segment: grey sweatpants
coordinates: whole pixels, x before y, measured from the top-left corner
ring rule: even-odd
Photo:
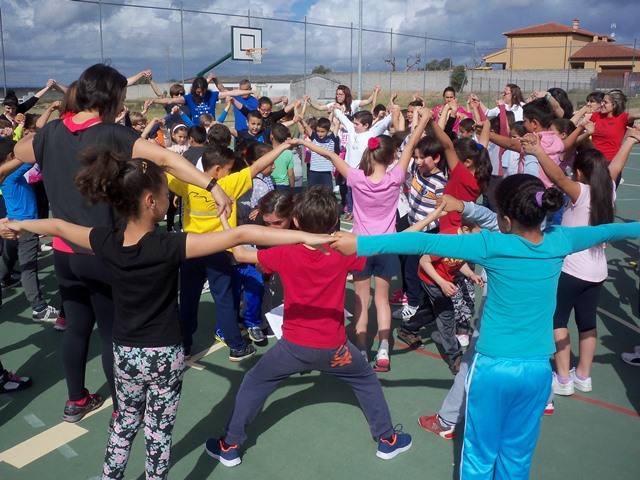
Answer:
[[[4,248],[0,262],[0,279],[6,277],[12,270],[17,260],[21,270],[21,284],[24,290],[25,295],[32,308],[40,308],[45,306],[40,289],[38,277],[38,266],[37,262],[38,258],[39,244],[38,236],[32,233],[23,232],[17,240],[5,240]]]

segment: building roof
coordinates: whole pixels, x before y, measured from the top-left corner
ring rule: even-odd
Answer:
[[[506,62],[508,50],[507,49],[503,49],[498,51],[490,53],[484,56],[483,55],[483,60],[488,63],[502,63]]]
[[[593,38],[594,36],[603,37],[609,40],[613,40],[605,35],[596,33],[580,28],[575,29],[571,26],[566,25],[555,22],[550,22],[546,23],[540,24],[514,30],[504,33],[505,36],[541,35],[558,34],[576,34]]]
[[[608,42],[592,42],[581,48],[570,56],[570,60],[607,59],[631,59],[635,58],[640,60],[640,50],[631,48],[625,46],[613,44]]]

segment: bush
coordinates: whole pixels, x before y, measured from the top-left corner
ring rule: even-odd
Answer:
[[[462,91],[463,87],[466,85],[467,81],[465,66],[459,65],[454,67],[451,73],[450,78],[450,85],[458,92]]]

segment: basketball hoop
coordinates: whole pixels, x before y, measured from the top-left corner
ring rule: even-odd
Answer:
[[[252,60],[254,64],[259,64],[262,62],[262,58],[263,54],[267,51],[267,48],[246,48],[248,49],[243,49],[247,56],[249,56]]]

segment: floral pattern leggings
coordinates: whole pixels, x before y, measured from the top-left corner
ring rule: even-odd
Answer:
[[[144,421],[146,452],[145,470],[147,479],[164,479],[168,477],[173,429],[180,397],[184,367],[184,353],[182,345],[153,348],[128,347],[114,344],[114,373],[117,399],[119,408],[113,422],[106,450],[102,479],[123,479],[132,443],[138,430]]]

